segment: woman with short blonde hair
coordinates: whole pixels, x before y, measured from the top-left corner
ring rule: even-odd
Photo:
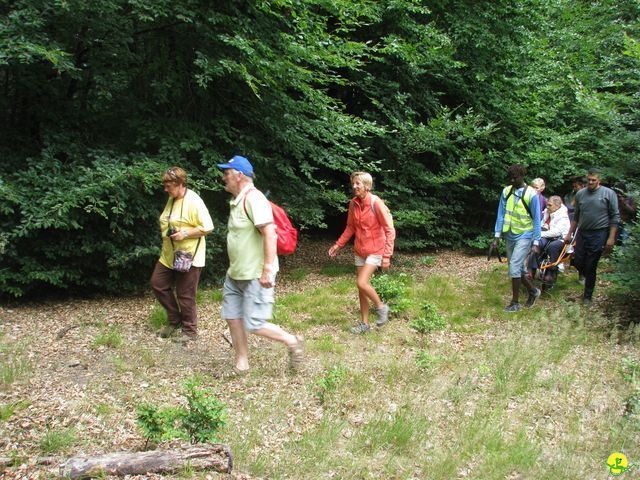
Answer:
[[[350,201],[346,228],[338,240],[328,251],[329,257],[335,257],[341,248],[355,235],[354,247],[356,272],[356,283],[358,288],[361,320],[359,324],[352,329],[352,333],[364,333],[370,330],[369,319],[370,300],[374,305],[377,312],[376,326],[382,326],[388,321],[389,307],[384,304],[370,282],[371,277],[379,266],[385,271],[390,265],[390,260],[394,250],[395,230],[392,218],[388,208],[382,200],[371,192],[373,184],[372,176],[365,172],[353,172],[350,177],[355,197]]]

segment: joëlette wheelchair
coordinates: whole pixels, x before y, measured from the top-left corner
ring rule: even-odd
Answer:
[[[554,287],[557,279],[559,265],[570,262],[573,252],[576,237],[574,233],[570,243],[564,243],[563,238],[558,238],[547,242],[536,257],[533,248],[529,255],[528,262],[532,279],[535,285],[543,291],[549,291]]]

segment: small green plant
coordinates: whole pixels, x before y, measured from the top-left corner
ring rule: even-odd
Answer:
[[[324,404],[330,394],[334,394],[338,386],[345,380],[348,372],[346,368],[342,365],[337,365],[328,370],[316,383],[315,394],[321,404]]]
[[[201,382],[195,379],[191,379],[184,382],[182,395],[186,398],[187,407],[160,407],[150,404],[143,404],[137,407],[137,423],[147,440],[147,444],[151,441],[158,442],[174,439],[186,439],[193,443],[213,442],[217,441],[217,433],[225,424],[225,405],[217,399],[212,389],[201,386]]]
[[[105,403],[99,403],[95,407],[94,406],[96,415],[103,417],[106,417],[113,414],[116,410],[111,404]]]
[[[407,285],[411,282],[411,277],[405,273],[393,274],[384,274],[371,278],[371,284],[375,289],[382,301],[388,304],[392,313],[399,313],[407,310],[411,307],[413,303],[407,294]]]
[[[434,368],[437,364],[441,362],[442,358],[438,356],[431,355],[428,351],[424,350],[419,350],[416,355],[416,365],[420,368],[426,370]]]
[[[419,333],[424,334],[432,331],[443,330],[447,325],[445,319],[440,315],[435,306],[427,302],[426,302],[421,305],[421,311],[420,315],[409,323],[409,326]]]
[[[436,258],[432,256],[427,256],[422,256],[420,259],[420,263],[425,266],[432,266],[435,264]]]
[[[211,301],[216,302],[221,302],[223,298],[223,293],[221,289],[220,288],[216,288],[216,289],[210,291],[209,298]]]
[[[106,327],[104,327],[101,331],[96,337],[93,342],[93,347],[105,346],[111,348],[116,348],[120,347],[123,343],[122,335],[120,329],[117,325],[113,325]]]
[[[167,314],[164,308],[159,305],[155,305],[154,309],[150,312],[147,322],[151,326],[153,330],[159,330],[163,327],[168,324]]]
[[[26,376],[31,370],[31,364],[29,361],[18,356],[16,357],[5,359],[0,359],[0,385],[2,388],[6,388],[17,380]]]
[[[25,400],[20,401],[8,404],[0,404],[0,421],[7,421],[17,411],[25,408],[29,406],[32,402]]]
[[[624,358],[623,361],[622,371],[624,380],[631,383],[640,383],[640,363],[632,358]]]
[[[72,428],[66,428],[68,429],[56,430],[48,429],[44,436],[41,439],[39,443],[39,449],[44,454],[60,453],[65,451],[77,442],[76,431]]]

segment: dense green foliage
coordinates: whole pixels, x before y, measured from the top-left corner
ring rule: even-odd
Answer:
[[[175,439],[184,439],[194,443],[216,442],[219,430],[225,425],[226,406],[216,398],[215,393],[211,388],[203,387],[200,382],[193,378],[183,383],[183,396],[186,400],[187,406],[172,407],[168,406],[161,407],[151,404],[142,404],[137,407],[136,414],[137,424],[142,431],[147,441],[159,442]]]
[[[214,165],[236,153],[246,154],[256,166],[258,185],[286,206],[297,223],[312,230],[337,225],[345,213],[349,172],[360,168],[373,172],[377,189],[393,210],[400,248],[457,245],[490,228],[505,166],[516,161],[526,163],[532,176],[545,176],[549,193],[561,193],[569,176],[597,163],[613,178],[637,179],[640,169],[638,146],[640,60],[638,6],[636,0],[604,0],[586,3],[566,0],[487,1],[349,0],[258,0],[253,2],[180,0],[0,1],[0,293],[18,295],[48,286],[120,291],[144,284],[159,253],[157,217],[165,201],[159,182],[161,171],[173,164],[186,167],[219,226],[224,223],[226,205]],[[220,236],[208,241],[210,266],[224,265]]]

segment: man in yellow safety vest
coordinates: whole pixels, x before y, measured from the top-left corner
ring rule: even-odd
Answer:
[[[541,237],[541,220],[540,204],[536,190],[529,186],[523,181],[527,171],[522,165],[514,164],[509,167],[507,174],[510,184],[503,189],[500,198],[495,229],[495,237],[492,245],[494,249],[498,246],[501,236],[505,235],[507,255],[509,266],[509,276],[512,281],[512,298],[510,304],[505,307],[506,312],[518,312],[521,308],[519,301],[519,291],[523,283],[530,293],[524,307],[531,308],[541,294],[540,289],[534,287],[528,275],[526,259],[533,247],[535,254],[539,253],[539,241]]]

